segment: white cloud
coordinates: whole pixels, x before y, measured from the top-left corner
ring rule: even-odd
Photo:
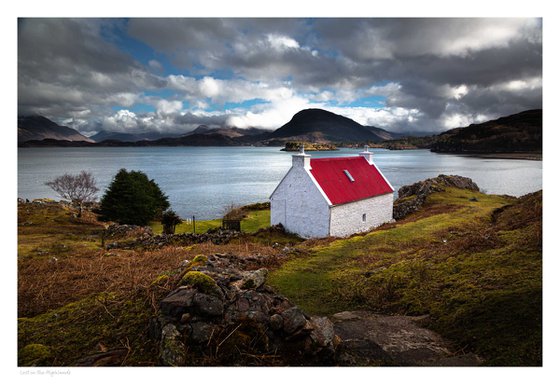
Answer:
[[[289,121],[295,113],[303,109],[308,108],[320,107],[319,105],[313,104],[304,98],[296,96],[292,96],[284,99],[278,99],[271,103],[246,112],[234,112],[226,121],[227,125],[243,128],[254,127],[260,127],[270,129],[274,129],[278,128]]]
[[[300,48],[299,43],[295,40],[287,36],[278,35],[274,34],[268,34],[267,37],[268,42],[272,48],[280,51],[288,49],[296,49]]]
[[[199,89],[202,95],[206,97],[212,98],[220,95],[221,89],[221,85],[222,81],[217,80],[211,77],[206,76],[202,80],[198,82]]]
[[[106,130],[118,132],[128,132],[135,131],[138,127],[137,117],[135,113],[128,110],[119,110],[112,116],[106,117],[103,121],[103,128]]]
[[[173,114],[178,112],[182,110],[183,106],[183,104],[181,101],[173,100],[170,101],[168,100],[163,99],[158,101],[156,105],[157,109],[157,112],[161,114]]]
[[[416,121],[423,115],[418,109],[410,109],[398,107],[371,108],[363,107],[332,107],[334,108],[326,108],[333,112],[350,118],[363,125],[374,126],[390,130],[400,131],[404,125],[407,125]]]
[[[485,114],[476,114],[456,112],[450,112],[442,115],[440,119],[441,124],[447,129],[470,126],[468,125],[475,123],[479,123],[487,121],[493,118],[492,116]]]
[[[511,92],[518,92],[538,89],[542,88],[542,77],[533,77],[535,78],[521,79],[517,79],[505,82],[493,87],[497,89]]]

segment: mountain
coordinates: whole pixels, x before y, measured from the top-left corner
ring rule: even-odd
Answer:
[[[216,134],[231,138],[235,138],[247,136],[253,136],[266,134],[270,132],[269,130],[255,128],[251,128],[243,129],[234,127],[226,128],[210,128],[205,125],[200,125],[194,130],[186,136],[193,135],[212,135]]]
[[[322,109],[305,109],[295,114],[290,121],[272,133],[267,136],[271,139],[281,139],[286,141],[303,140],[311,142],[336,142],[343,143],[372,141],[373,142],[379,142],[390,139],[394,139],[399,136],[389,132],[380,128],[369,126],[363,126],[351,119]]]
[[[88,137],[96,142],[100,142],[108,140],[114,141],[129,142],[134,142],[144,140],[155,140],[166,137],[171,135],[158,132],[131,133],[116,132],[103,130],[90,137]]]
[[[93,142],[93,140],[82,135],[78,131],[66,126],[61,126],[50,120],[40,115],[33,115],[29,116],[22,116],[18,117],[18,144],[21,143],[32,140],[37,140],[50,139],[72,141],[78,141]]]
[[[435,152],[468,153],[491,153],[542,152],[542,109],[535,109],[504,117],[478,124],[472,124],[467,127],[456,128],[437,135],[430,149]]]
[[[402,135],[390,132],[374,126],[363,126],[351,119],[320,109],[306,109],[295,114],[290,121],[275,131],[253,128],[242,129],[233,127],[212,128],[202,125],[186,135],[178,137],[167,136],[162,138],[160,133],[151,133],[137,134],[102,131],[89,138],[84,137],[75,131],[80,136],[75,138],[65,137],[58,138],[49,136],[26,139],[27,143],[22,145],[29,147],[62,146],[87,146],[94,141],[96,146],[242,146],[247,145],[264,146],[284,146],[286,142],[303,141],[321,144],[338,143],[354,144],[368,142],[381,142],[402,137]]]

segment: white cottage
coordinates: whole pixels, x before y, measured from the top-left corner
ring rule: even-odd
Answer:
[[[292,156],[292,166],[271,195],[271,225],[282,224],[285,229],[306,238],[333,236],[342,237],[371,229],[392,220],[394,188],[373,162],[373,154],[367,148],[357,156],[350,157],[324,158],[313,159],[302,150],[297,154]]]

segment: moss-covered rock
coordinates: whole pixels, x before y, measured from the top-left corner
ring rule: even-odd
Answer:
[[[208,258],[204,255],[198,255],[194,257],[192,261],[193,264],[203,265],[207,263],[208,262]]]
[[[201,272],[195,271],[190,271],[185,274],[181,280],[181,284],[191,286],[195,288],[200,292],[207,294],[213,294],[218,292],[219,288],[213,278]]]
[[[18,357],[18,366],[40,366],[48,364],[48,360],[52,355],[50,347],[40,344],[28,344],[19,350]]]

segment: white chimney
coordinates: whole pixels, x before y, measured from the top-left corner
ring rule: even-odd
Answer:
[[[369,151],[369,147],[366,145],[363,152],[360,152],[359,155],[363,156],[368,162],[369,164],[373,164],[373,153]]]
[[[292,155],[292,167],[302,167],[307,170],[311,170],[310,163],[310,155],[306,154],[304,150],[304,146],[302,145],[298,154]]]

